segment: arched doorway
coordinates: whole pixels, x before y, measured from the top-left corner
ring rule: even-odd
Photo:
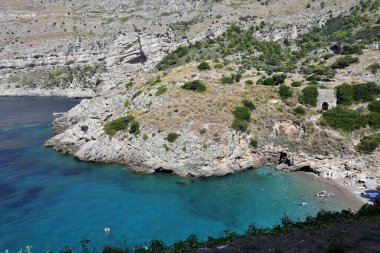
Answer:
[[[329,108],[329,104],[327,102],[323,102],[322,107],[323,110],[328,110]]]

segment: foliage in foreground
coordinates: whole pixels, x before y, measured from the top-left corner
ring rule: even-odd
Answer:
[[[191,235],[184,241],[178,241],[171,246],[166,246],[162,241],[154,240],[149,243],[149,245],[143,248],[138,248],[133,251],[116,247],[106,246],[101,253],[176,253],[193,251],[202,248],[215,248],[221,245],[227,245],[238,239],[245,238],[251,238],[259,236],[270,236],[297,231],[301,231],[309,229],[318,229],[331,226],[350,222],[358,220],[366,220],[380,217],[380,199],[377,199],[374,205],[365,204],[357,213],[352,213],[351,211],[345,210],[339,212],[327,211],[322,210],[313,217],[309,216],[305,221],[293,221],[286,216],[281,219],[281,223],[271,228],[262,228],[258,227],[253,224],[249,226],[244,235],[240,235],[226,230],[224,235],[218,238],[209,237],[207,241],[201,242],[195,235]],[[80,253],[90,253],[88,246],[89,240],[81,241],[84,245]],[[71,249],[67,246],[59,253],[72,253]],[[95,251],[90,251],[95,253]]]

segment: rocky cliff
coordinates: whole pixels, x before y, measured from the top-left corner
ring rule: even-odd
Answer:
[[[263,29],[255,35],[259,38],[276,40],[286,37],[293,38],[316,24],[322,24],[330,17],[347,11],[356,1],[340,1],[328,3],[322,8],[319,2],[312,3],[308,9],[302,1],[295,0],[289,1],[210,1],[206,0],[188,1],[173,1],[169,0],[155,1],[69,1],[65,0],[47,1],[32,0],[27,3],[23,1],[6,0],[1,2],[0,15],[0,95],[57,95],[86,97],[111,87],[138,72],[151,70],[167,53],[180,46],[206,38],[220,35],[232,23],[238,23],[246,27],[252,25],[257,26],[263,23]],[[71,76],[69,85],[65,85],[66,81],[60,74],[67,67],[82,67],[104,65],[104,68],[95,75],[87,75],[93,80],[87,81]],[[54,76],[54,82],[35,79],[40,75]]]

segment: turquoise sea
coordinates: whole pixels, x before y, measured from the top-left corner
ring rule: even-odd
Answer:
[[[49,250],[56,252],[68,245],[78,253],[81,239],[91,240],[90,248],[101,249],[104,244],[133,247],[147,245],[150,240],[159,239],[168,244],[185,239],[193,233],[203,240],[210,236],[220,236],[227,230],[242,233],[252,222],[258,226],[272,226],[278,223],[285,214],[293,219],[302,219],[323,209],[334,210],[348,209],[348,205],[340,193],[324,205],[314,194],[329,187],[323,183],[299,173],[288,174],[276,171],[270,168],[262,168],[220,178],[197,179],[193,178],[180,178],[169,174],[142,175],[129,172],[126,166],[98,164],[82,162],[60,154],[42,145],[52,134],[50,127],[53,112],[65,111],[77,104],[78,100],[49,97],[47,98],[0,98],[0,253],[7,249],[12,253],[28,245],[32,246],[33,252],[45,252]],[[112,232],[108,235],[103,232],[106,226],[112,227]],[[308,202],[303,207],[300,202]]]

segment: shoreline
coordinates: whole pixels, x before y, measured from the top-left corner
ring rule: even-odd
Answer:
[[[337,180],[324,178],[313,173],[307,172],[298,172],[296,173],[301,173],[306,176],[315,179],[328,185],[340,192],[343,195],[351,210],[351,211],[356,212],[365,204],[370,204],[371,202],[366,199],[361,197],[359,194],[355,193],[354,188],[343,185]]]
[[[41,88],[35,89],[30,89],[17,88],[13,89],[8,89],[0,90],[0,97],[62,97],[66,98],[85,99],[90,99],[95,97],[96,93],[92,90],[65,89],[45,89]]]

